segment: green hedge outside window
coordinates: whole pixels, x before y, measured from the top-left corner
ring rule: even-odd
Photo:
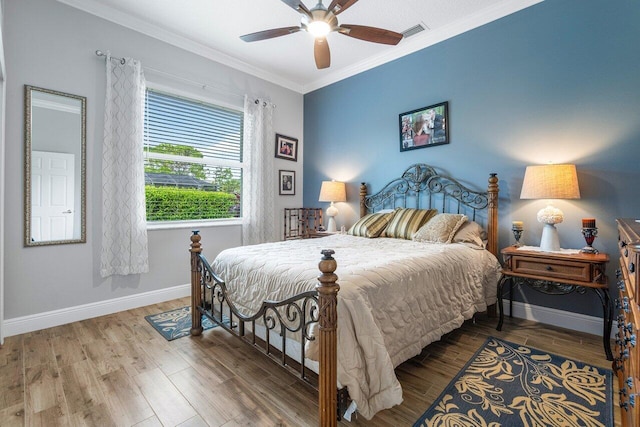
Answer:
[[[147,221],[169,221],[236,218],[240,217],[240,202],[238,197],[234,194],[185,188],[145,186]]]

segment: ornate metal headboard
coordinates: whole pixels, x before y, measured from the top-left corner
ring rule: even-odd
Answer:
[[[497,174],[491,172],[487,191],[473,191],[449,176],[438,174],[434,168],[425,164],[414,164],[405,170],[401,177],[393,180],[384,186],[382,190],[369,196],[366,184],[362,183],[360,189],[360,216],[383,209],[402,207],[408,207],[424,209],[437,209],[442,212],[466,214],[470,219],[476,221],[478,211],[486,211],[486,222],[485,226],[488,236],[487,249],[497,256],[497,240],[498,233],[497,218],[498,196],[498,181]]]

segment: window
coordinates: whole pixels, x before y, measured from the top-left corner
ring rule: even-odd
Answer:
[[[167,94],[147,88],[146,96],[144,138],[145,162],[145,185],[147,221],[182,221],[239,218],[241,213],[243,112]]]

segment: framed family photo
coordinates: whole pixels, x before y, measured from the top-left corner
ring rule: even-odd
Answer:
[[[399,115],[400,151],[405,151],[441,145],[449,143],[449,131],[448,102],[444,102],[410,111]]]
[[[298,139],[290,137],[285,136],[280,134],[276,134],[275,145],[275,157],[293,161],[297,161]]]
[[[295,171],[279,170],[279,195],[295,195]]]

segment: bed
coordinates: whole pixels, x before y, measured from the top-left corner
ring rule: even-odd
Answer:
[[[305,239],[234,248],[222,251],[210,265],[203,255],[197,231],[192,236],[192,311],[201,313],[263,352],[319,390],[320,425],[334,425],[349,405],[368,420],[377,412],[402,402],[402,391],[393,369],[420,352],[423,347],[458,327],[476,313],[488,310],[495,312],[496,292],[500,266],[496,258],[498,181],[496,174],[491,174],[487,191],[475,191],[423,164],[415,164],[375,194],[369,196],[365,183],[360,188],[361,219],[350,230],[350,234],[337,234],[319,239]],[[457,238],[465,227],[481,223],[486,231],[481,240]],[[203,333],[199,316],[193,316],[192,335]],[[445,222],[447,227],[430,227],[426,225]],[[402,215],[411,215],[410,219],[397,219]],[[418,221],[418,215],[429,216]],[[447,243],[440,243],[445,235]],[[323,255],[318,265],[318,254]]]

